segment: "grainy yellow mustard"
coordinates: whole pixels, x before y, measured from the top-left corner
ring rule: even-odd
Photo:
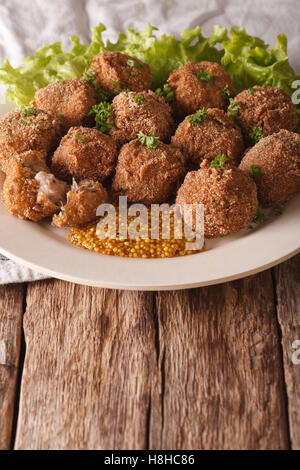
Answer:
[[[117,233],[116,238],[112,238],[107,230],[107,238],[103,240],[99,239],[97,235],[97,225],[100,219],[82,228],[72,228],[69,233],[69,242],[77,247],[81,247],[94,252],[106,255],[131,258],[142,258],[146,259],[153,258],[168,258],[186,256],[199,253],[205,250],[204,246],[201,250],[186,250],[186,243],[195,240],[189,240],[184,236],[178,239],[178,235],[174,221],[174,213],[171,211],[170,220],[170,239],[162,239],[162,227],[160,222],[159,239],[141,238],[134,239],[128,238],[123,238]],[[146,228],[140,226],[139,231],[144,234],[147,229],[149,235],[151,232],[151,219],[149,210],[148,225]],[[133,221],[134,217],[128,217],[128,226]],[[119,215],[117,210],[117,225],[120,231],[119,219]]]

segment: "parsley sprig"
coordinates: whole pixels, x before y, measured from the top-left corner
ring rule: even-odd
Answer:
[[[256,145],[259,141],[265,137],[262,127],[254,127],[251,133],[249,133],[248,140],[249,145],[253,145],[252,146]]]
[[[84,137],[79,135],[75,135],[74,138],[76,140],[80,143],[83,143],[85,139],[84,138]]]
[[[133,96],[135,103],[139,104],[139,105],[144,103],[145,101],[146,100],[138,95],[134,95],[134,98]]]
[[[104,101],[96,105],[94,105],[88,114],[94,116],[95,120],[95,126],[99,131],[103,133],[107,133],[110,129],[114,129],[114,127],[112,123],[113,119],[111,108],[110,104]]]
[[[211,168],[215,168],[221,170],[225,170],[225,164],[228,160],[225,154],[220,154],[213,160],[212,160],[210,164]]]
[[[26,117],[37,115],[37,108],[35,107],[25,107],[21,112],[21,117],[25,118]]]
[[[168,104],[174,100],[174,93],[170,85],[168,84],[164,84],[163,88],[158,88],[155,92],[158,96],[163,97]]]
[[[255,223],[262,224],[268,220],[268,217],[262,209],[260,205],[259,204],[256,214]]]
[[[227,100],[229,101],[232,96],[231,92],[229,88],[229,87],[228,83],[223,89],[221,92],[222,97]]]
[[[157,148],[159,142],[159,138],[160,137],[156,136],[155,132],[150,132],[148,136],[141,131],[141,132],[138,133],[137,137],[142,146],[145,146],[152,149]]]
[[[197,78],[202,81],[205,81],[212,84],[214,83],[216,77],[210,74],[208,71],[202,70],[197,74]]]
[[[92,84],[94,81],[96,77],[96,72],[94,70],[90,70],[92,71],[86,73],[85,77],[85,81],[89,84]]]
[[[197,111],[195,114],[188,117],[189,122],[193,125],[199,125],[204,121],[208,114],[208,112],[205,108],[201,108],[203,109]]]
[[[240,103],[236,101],[232,98],[231,97],[229,101],[230,101],[228,109],[229,114],[231,119],[235,119],[238,115],[241,108],[241,103]]]
[[[127,62],[127,65],[130,67],[141,68],[145,67],[143,66],[145,65],[133,59],[129,59]]]
[[[261,170],[260,168],[255,166],[256,165],[252,165],[251,168],[252,171],[251,172],[250,176],[255,179],[259,178],[261,175]]]

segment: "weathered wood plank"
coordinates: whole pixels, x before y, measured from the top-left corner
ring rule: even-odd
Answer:
[[[183,292],[157,293],[157,310],[159,326],[160,354],[159,362],[162,372],[161,391],[153,387],[150,429],[150,447],[156,449],[285,449],[289,446],[284,400],[283,380],[278,333],[275,311],[271,273],[269,271],[257,276],[223,285]]]
[[[153,303],[153,293],[128,293],[81,287],[59,281],[47,281],[31,285],[28,290],[24,329],[27,348],[24,366],[16,443],[16,449],[142,449],[147,447],[147,434],[151,389],[157,359],[155,345],[155,327],[152,313]]]
[[[292,448],[300,451],[300,254],[298,256],[279,266],[274,269],[274,273],[277,296],[277,305],[278,319],[282,334],[282,342],[284,361],[285,378],[287,390],[290,431]]]
[[[10,445],[14,410],[14,406],[20,350],[22,317],[23,313],[23,307],[24,287],[21,285],[12,285],[8,286],[0,286],[0,450],[5,450],[9,449]]]

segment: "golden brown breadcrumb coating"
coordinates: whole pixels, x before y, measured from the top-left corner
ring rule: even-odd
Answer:
[[[115,97],[112,104],[112,110],[114,121],[114,128],[110,130],[110,135],[118,142],[122,144],[135,139],[140,131],[148,135],[152,131],[163,141],[168,141],[172,134],[175,124],[172,115],[171,107],[165,102],[164,98],[158,96],[151,90],[142,92],[132,92],[122,93]]]
[[[172,105],[176,119],[180,122],[188,115],[192,114],[203,107],[208,108],[214,108],[227,109],[228,101],[223,95],[223,90],[227,87],[232,96],[235,92],[229,74],[216,62],[187,62],[184,66],[173,71],[169,77],[168,82],[174,92],[174,100]],[[203,72],[208,72],[212,81],[206,81],[199,78]]]
[[[15,161],[11,163],[10,171],[7,173],[2,192],[2,201],[12,214],[22,219],[28,219],[36,222],[50,216],[59,211],[61,201],[62,203],[68,186],[62,182],[57,182],[53,175],[42,171],[38,173],[27,166],[24,166],[24,162]],[[44,175],[48,175],[47,177],[55,180],[59,186],[58,198],[54,197],[50,197],[54,195],[41,191],[42,184],[39,178]]]
[[[278,205],[283,203],[300,191],[300,135],[286,130],[281,130],[280,132],[267,137],[263,139],[246,153],[241,163],[239,168],[248,174],[253,174],[253,167],[259,168],[259,174],[254,178],[257,185],[259,201],[263,207],[269,207]]]
[[[102,89],[110,94],[114,94],[122,90],[127,89],[134,91],[141,91],[150,89],[152,82],[152,74],[148,65],[139,60],[118,52],[110,51],[109,52],[101,53],[95,56],[87,73],[95,72],[95,82],[99,84]]]
[[[185,173],[185,160],[179,149],[169,145],[159,142],[157,148],[150,148],[142,146],[138,140],[134,140],[122,147],[118,160],[115,176],[113,182],[113,191],[115,200],[122,195],[128,197],[129,202],[140,202],[145,204],[160,203],[167,202],[171,197],[175,195],[178,188]]]
[[[188,116],[179,126],[175,134],[172,138],[172,145],[178,147],[189,161],[192,168],[199,168],[201,163],[204,159],[213,160],[219,154],[225,154],[229,161],[233,166],[237,166],[240,162],[244,149],[244,143],[242,134],[240,128],[227,116],[223,110],[217,109],[208,109],[206,118],[199,124],[192,124]]]
[[[23,116],[24,112],[23,109],[6,114],[0,122],[0,167],[5,173],[5,167],[9,164],[9,160],[11,159],[14,152],[21,153],[31,150],[35,150],[39,152],[47,154],[55,149],[58,144],[61,133],[59,118],[54,115],[42,110],[33,110],[37,113],[27,116]]]
[[[59,178],[71,182],[73,177],[77,180],[90,179],[97,181],[102,181],[112,173],[116,165],[117,153],[117,146],[115,141],[109,136],[102,133],[97,130],[83,127],[72,127],[67,134],[62,140],[52,159],[52,172]]]
[[[251,221],[255,218],[258,205],[256,185],[251,177],[237,168],[228,168],[224,170],[215,169],[210,167],[210,162],[206,159],[201,165],[201,170],[188,173],[183,184],[178,192],[176,203],[179,205],[184,215],[185,222],[195,229],[193,222],[193,216],[188,212],[184,213],[184,205],[187,204],[193,205],[204,204],[204,228],[205,236],[209,238],[221,237],[235,233],[247,227]]]
[[[99,182],[84,180],[78,184],[74,182],[72,187],[67,196],[67,203],[62,207],[61,212],[53,217],[52,225],[58,227],[74,227],[84,225],[96,219],[97,208],[102,204],[106,203],[107,199],[107,192]]]
[[[35,102],[38,108],[54,113],[59,116],[62,124],[62,128],[64,133],[68,132],[69,128],[73,126],[83,126],[91,124],[92,120],[90,116],[88,116],[90,110],[96,103],[95,88],[82,79],[72,79],[70,80],[64,80],[60,82],[51,83],[46,87],[37,91],[35,95]]]
[[[245,136],[247,136],[256,128],[261,127],[265,136],[270,135],[284,129],[294,131],[298,124],[298,119],[295,105],[294,105],[290,96],[283,90],[278,88],[263,86],[256,86],[248,90],[244,90],[233,99],[240,104],[240,109],[237,115],[236,120],[241,127]]]

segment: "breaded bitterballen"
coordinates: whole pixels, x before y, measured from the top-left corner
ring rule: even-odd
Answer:
[[[121,53],[113,51],[110,51],[94,56],[90,67],[86,74],[86,76],[93,74],[94,82],[100,86],[102,90],[112,95],[126,89],[133,91],[141,91],[150,89],[152,82],[152,76],[149,65],[142,62],[142,61]]]
[[[96,103],[96,96],[94,87],[82,79],[70,79],[50,84],[46,87],[37,91],[34,100],[38,108],[57,114],[61,120],[62,128],[64,133],[68,132],[69,128],[73,126],[86,126],[90,125],[92,121],[89,112]]]
[[[201,163],[205,159],[212,160],[219,154],[225,154],[229,162],[234,166],[238,166],[240,162],[245,147],[241,130],[225,113],[222,109],[209,109],[204,112],[204,120],[198,124],[193,122],[194,115],[187,117],[179,126],[175,134],[172,138],[172,144],[180,149],[189,162],[191,167],[195,169],[199,168]]]
[[[259,201],[263,207],[270,207],[282,204],[296,194],[300,192],[300,135],[286,130],[281,130],[280,132],[267,137],[261,140],[245,154],[239,168],[248,174],[255,175],[255,181],[257,185]]]
[[[117,144],[111,137],[100,132],[96,129],[92,129],[83,127],[72,127],[67,134],[62,140],[59,146],[53,156],[52,163],[52,172],[59,178],[71,182],[73,177],[78,181],[86,179],[91,179],[97,181],[102,181],[108,177],[113,171],[116,165],[117,153]]]
[[[67,183],[57,180],[51,173],[44,171],[37,171],[32,169],[30,159],[30,155],[27,161],[23,154],[23,162],[15,161],[11,163],[10,171],[7,173],[2,192],[2,201],[12,214],[22,219],[28,219],[37,222],[58,212],[62,203],[64,202],[67,190]]]
[[[179,68],[172,72],[167,81],[174,93],[174,99],[172,103],[175,116],[179,122],[189,115],[204,107],[207,108],[215,108],[226,109],[228,105],[228,94],[233,96],[235,92],[229,74],[216,62],[187,62],[183,67]]]
[[[178,192],[176,203],[179,205],[184,217],[185,222],[195,230],[195,217],[196,207],[199,203],[204,205],[204,233],[207,238],[214,238],[221,237],[238,232],[248,226],[255,218],[258,206],[257,193],[256,185],[251,177],[237,168],[226,168],[222,170],[211,168],[209,160],[204,160],[200,170],[188,173],[183,184]],[[192,211],[184,211],[184,205],[192,205]]]
[[[112,104],[112,112],[114,120],[114,128],[111,128],[110,135],[121,144],[134,140],[140,131],[148,135],[153,131],[163,141],[168,141],[173,133],[175,123],[172,116],[172,111],[169,105],[165,102],[164,98],[158,96],[151,90],[142,92],[132,92],[122,93],[115,97]]]
[[[139,140],[134,140],[122,147],[119,157],[112,188],[115,201],[120,196],[127,196],[129,202],[138,202],[146,204],[151,204],[168,202],[171,197],[175,195],[178,188],[185,173],[185,160],[180,150],[170,145],[159,142],[156,148],[149,148],[140,144]]]
[[[21,110],[13,111],[5,115],[0,122],[0,167],[4,172],[11,159],[14,152],[21,153],[31,150],[35,150],[42,153],[48,154],[55,149],[58,144],[61,133],[60,121],[56,115],[34,108],[29,108],[26,110]]]
[[[61,212],[53,217],[52,225],[58,227],[75,227],[84,225],[95,220],[97,209],[100,205],[106,203],[107,199],[107,192],[99,182],[84,180],[78,184],[74,181],[70,191],[67,194],[67,203],[61,208]]]
[[[237,123],[241,126],[243,132],[246,138],[256,129],[260,127],[265,136],[276,133],[283,129],[294,131],[298,124],[298,118],[295,105],[293,103],[290,95],[281,89],[267,86],[254,86],[253,88],[243,91],[234,98],[234,101],[239,104],[239,109],[236,118]]]

